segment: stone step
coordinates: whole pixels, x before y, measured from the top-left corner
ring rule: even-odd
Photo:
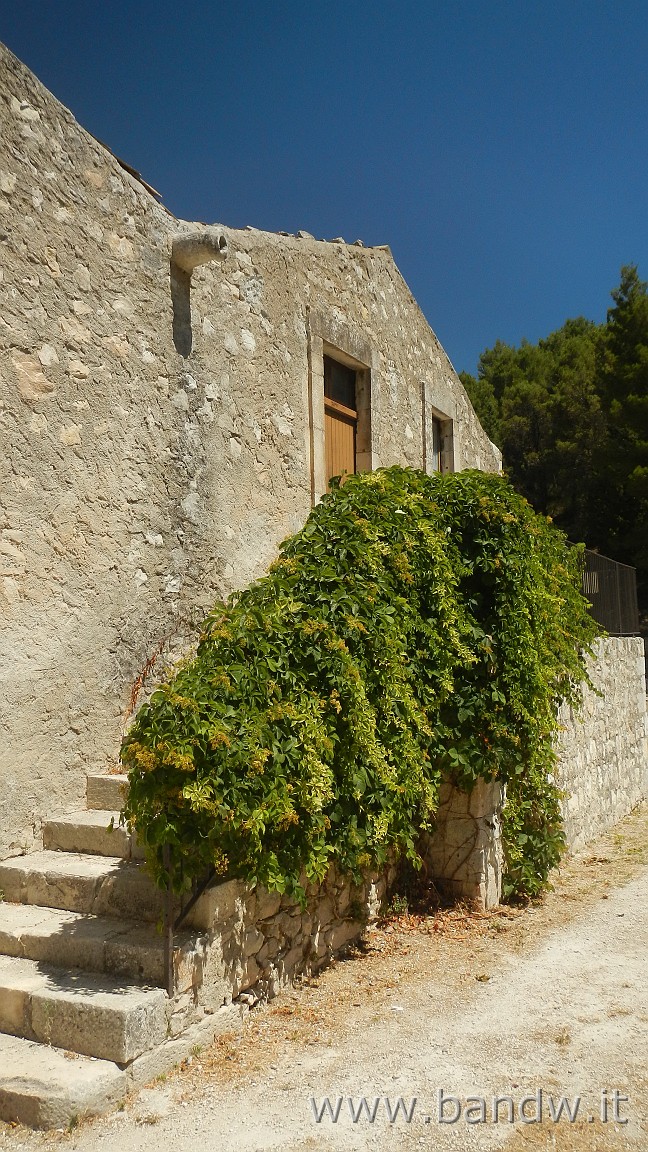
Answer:
[[[88,1058],[17,1037],[0,1034],[0,1119],[6,1122],[16,1122],[34,1128],[66,1128],[78,1119],[102,1113],[118,1106],[127,1093],[129,1081],[126,1074],[112,1062]]]
[[[0,956],[0,1031],[125,1066],[143,1053],[162,1043],[167,1035],[167,997],[160,989],[136,987],[106,976],[99,977],[84,973],[68,973],[20,958]]]
[[[48,850],[94,854],[125,859],[142,859],[143,855],[134,838],[119,822],[119,813],[102,809],[87,810],[81,811],[45,821],[43,827],[43,847]]]
[[[69,910],[103,916],[156,922],[163,913],[163,892],[155,887],[141,864],[103,856],[52,851],[42,851],[0,862],[0,887],[7,901]]]
[[[15,904],[5,901],[0,904],[0,954],[32,960],[68,970],[76,968],[98,973],[105,973],[163,987],[165,981],[162,937],[153,926],[33,905]],[[174,942],[174,960],[179,992],[191,985],[193,973],[185,972],[197,943],[189,933],[177,933]]]
[[[157,923],[162,916],[165,894],[153,884],[142,863],[95,855],[45,850],[0,862],[0,887],[6,901],[59,909],[116,919]],[[226,889],[226,884],[207,891],[196,903],[184,925],[185,929],[210,928],[222,902],[221,890]]]
[[[128,777],[124,774],[106,774],[92,773],[87,776],[86,795],[87,808],[92,809],[102,809],[110,811],[117,811],[121,810],[128,791]]]

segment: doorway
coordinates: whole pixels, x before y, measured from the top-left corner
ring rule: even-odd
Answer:
[[[334,476],[343,476],[355,473],[357,461],[356,450],[358,419],[356,388],[356,370],[324,354],[324,395],[326,483]]]

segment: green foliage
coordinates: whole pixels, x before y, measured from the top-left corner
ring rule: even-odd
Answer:
[[[499,408],[499,403],[491,380],[482,374],[477,378],[468,373],[462,372],[459,377],[467,392],[470,400],[479,417],[480,422],[489,437],[495,444],[499,444],[501,436]]]
[[[579,554],[499,476],[470,472],[441,476],[396,467],[349,478],[342,488],[334,484],[298,534],[285,542],[267,576],[213,609],[205,621],[198,652],[142,707],[122,746],[122,759],[131,780],[125,815],[143,843],[155,875],[164,881],[163,844],[171,847],[171,880],[176,889],[208,868],[302,896],[303,879],[320,880],[331,863],[356,877],[370,865],[381,866],[394,851],[416,864],[419,833],[432,827],[443,777],[468,790],[479,777],[507,780],[506,846],[509,891],[514,895],[535,894],[558,858],[561,844],[556,790],[550,779],[556,706],[563,698],[577,703],[584,674],[582,656],[596,632],[579,591]]]
[[[398,892],[392,897],[386,910],[386,917],[395,917],[407,915],[409,910],[409,905],[407,896]]]
[[[622,267],[619,287],[612,292],[614,306],[608,311],[606,324],[596,325],[582,318],[566,321],[563,327],[534,346],[525,341],[516,349],[498,341],[481,355],[477,379],[465,373],[461,378],[487,432],[503,450],[504,467],[513,484],[539,512],[550,516],[573,540],[584,540],[591,547],[637,567],[643,599],[648,602],[648,284],[639,278],[635,265]]]
[[[608,432],[605,457],[610,505],[612,514],[608,529],[610,551],[621,558],[627,558],[640,569],[644,591],[644,597],[648,599],[648,283],[639,279],[635,265],[622,268],[620,287],[612,293],[615,306],[608,311],[606,352],[603,371],[602,392],[608,407]]]

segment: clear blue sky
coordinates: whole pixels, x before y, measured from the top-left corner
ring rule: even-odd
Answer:
[[[0,37],[87,127],[159,189],[168,208],[183,218],[293,232],[304,228],[318,237],[388,243],[406,280],[458,370],[474,371],[479,353],[498,338],[510,343],[539,339],[574,315],[603,320],[622,264],[634,262],[648,279],[648,6],[644,0],[396,0],[299,2],[295,0],[132,0],[28,0],[5,2],[0,17]]]

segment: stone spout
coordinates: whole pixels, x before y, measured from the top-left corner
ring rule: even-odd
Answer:
[[[228,242],[226,236],[218,226],[214,226],[198,231],[179,235],[174,238],[172,244],[171,262],[190,276],[195,267],[214,260],[222,260],[228,256]]]

